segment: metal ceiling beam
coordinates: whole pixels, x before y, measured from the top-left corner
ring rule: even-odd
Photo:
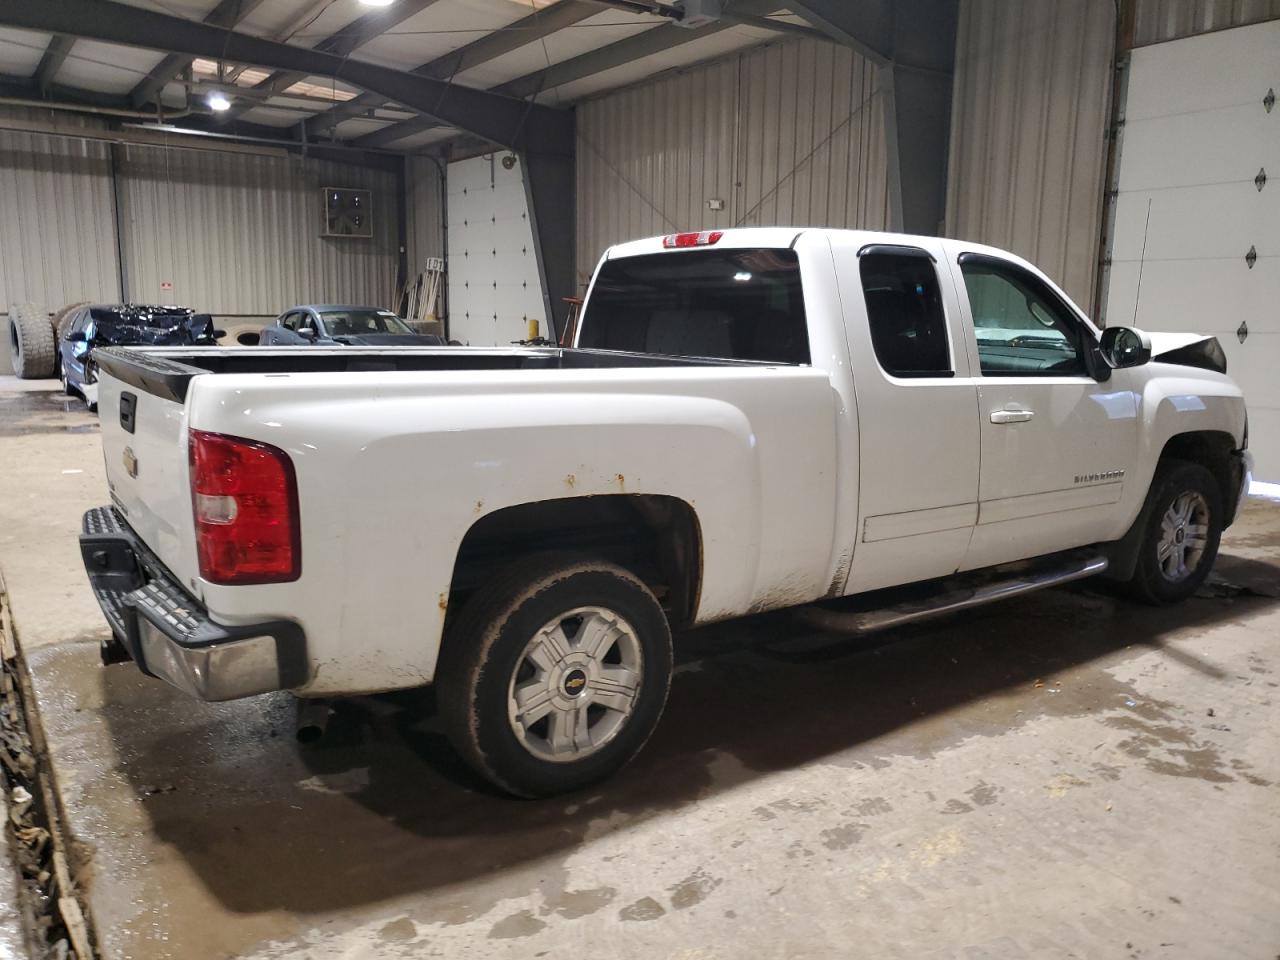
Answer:
[[[884,113],[888,160],[889,228],[919,234],[938,234],[945,217],[953,76],[959,0],[785,0],[787,6],[837,41],[851,47],[879,66],[877,84]]]
[[[735,19],[724,19],[699,28],[687,28],[667,23],[497,86],[491,92],[528,99],[543,90],[559,86],[678,47],[740,25]],[[381,147],[441,125],[426,116],[400,122],[358,138],[353,142],[366,147]],[[740,0],[731,10],[734,17],[759,17],[773,12],[781,6],[780,0]]]
[[[55,34],[51,39],[44,52],[34,74],[34,80],[39,91],[43,94],[48,91],[75,42],[74,37],[59,34]]]
[[[129,95],[133,108],[139,108],[151,102],[158,102],[163,88],[191,65],[193,57],[169,54],[135,86]],[[221,0],[214,9],[206,15],[203,22],[209,25],[226,28],[233,27],[252,12],[264,0]]]
[[[318,42],[312,49],[345,57],[361,47],[439,0],[400,0],[389,8],[373,11],[357,18],[338,31]],[[291,71],[275,71],[251,88],[272,95],[280,93],[307,77],[308,73]],[[232,120],[252,108],[255,104],[251,102],[241,102],[233,105],[227,118]]]
[[[559,0],[514,22],[457,49],[418,66],[411,72],[439,80],[450,80],[459,73],[483,64],[599,13],[602,8],[589,0]],[[306,124],[308,136],[314,137],[322,135],[344,120],[369,111],[385,104],[385,99],[367,93],[334,107],[308,120]],[[429,119],[422,121],[418,129],[427,129],[435,123]],[[404,136],[417,131],[409,129]]]
[[[573,154],[573,118],[568,112],[530,104],[509,97],[442,82],[360,60],[256,37],[109,0],[6,0],[0,7],[0,25],[95,39],[105,42],[317,75],[341,79],[506,147]]]
[[[731,20],[723,19],[698,28],[688,28],[669,23],[661,25],[538,71],[520,77],[494,88],[493,92],[523,98],[621,66],[730,29],[739,25]],[[780,8],[785,0],[741,0],[730,7],[730,14],[746,16],[764,16]]]
[[[787,7],[837,42],[852,48],[877,65],[886,65],[893,58],[893,0],[782,0]]]

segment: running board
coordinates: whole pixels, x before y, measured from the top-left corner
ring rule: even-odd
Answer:
[[[1108,567],[1108,557],[1095,553],[1074,553],[1065,562],[1002,576],[958,589],[946,590],[933,596],[870,610],[851,611],[815,606],[798,607],[793,614],[808,625],[834,632],[857,634],[871,633],[982,605],[1103,573]]]

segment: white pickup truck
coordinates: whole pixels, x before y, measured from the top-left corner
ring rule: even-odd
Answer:
[[[640,749],[661,715],[672,672],[671,630],[784,607],[829,630],[866,631],[1105,571],[1150,603],[1177,602],[1202,583],[1248,486],[1246,407],[1215,339],[1096,328],[1054,283],[1019,257],[964,241],[830,229],[769,228],[676,234],[611,247],[595,271],[572,348],[99,349],[103,444],[112,504],[86,514],[81,545],[87,571],[115,635],[103,651],[198,697],[216,701],[283,689],[304,697],[328,697],[434,684],[445,729],[465,759],[500,788],[528,797],[575,789],[608,775]]]

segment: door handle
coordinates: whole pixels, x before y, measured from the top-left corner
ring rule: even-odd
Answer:
[[[990,416],[990,421],[994,424],[1005,424],[1029,421],[1034,418],[1034,412],[1030,410],[1017,408],[1019,409],[1000,409],[991,411]]]

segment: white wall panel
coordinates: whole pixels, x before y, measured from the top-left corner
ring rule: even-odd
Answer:
[[[110,150],[107,143],[0,130],[0,311],[7,311],[11,302],[33,301],[51,310],[78,300],[113,300],[119,296],[118,271],[114,227]],[[50,116],[51,112],[8,108],[0,110],[0,124],[6,119],[51,123],[70,132],[95,124],[66,114]]]
[[[578,105],[577,200],[577,266],[579,282],[584,284],[603,250],[615,242],[663,233],[743,225],[795,224],[876,229],[887,223],[887,170],[880,97],[876,96],[875,71],[863,58],[844,47],[812,39],[768,44],[659,78]],[[723,210],[708,209],[708,200],[723,200]]]
[[[948,235],[1003,247],[1031,260],[1056,279],[1083,308],[1089,310],[1093,298],[1100,229],[1115,22],[1112,0],[1074,0],[1070,3],[1041,0],[1012,4],[998,0],[962,0],[954,87],[946,228]]]
[[[169,300],[223,315],[273,315],[296,303],[331,301],[389,306],[394,291],[397,250],[394,176],[388,173],[311,159],[127,146],[120,171],[128,296],[135,301]],[[363,188],[373,192],[373,239],[323,237],[322,187]],[[173,291],[162,290],[163,282],[172,282]]]
[[[447,177],[448,197],[448,247],[449,337],[470,345],[504,345],[527,336],[527,319],[537,319],[545,336],[547,329],[535,249],[520,164],[505,170],[500,155],[489,154],[449,164]]]

